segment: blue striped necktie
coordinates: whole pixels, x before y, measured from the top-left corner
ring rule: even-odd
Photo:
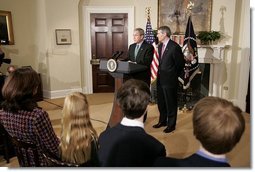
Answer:
[[[137,44],[135,50],[135,60],[137,55],[138,54],[139,48],[139,44]]]

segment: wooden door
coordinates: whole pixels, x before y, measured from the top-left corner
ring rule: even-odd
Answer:
[[[109,59],[115,51],[122,51],[125,53],[120,57],[126,57],[128,49],[128,32],[127,28],[128,22],[127,24],[128,18],[126,13],[120,14],[107,14],[101,13],[99,14],[91,14],[90,19],[91,17],[91,35],[92,55],[91,66],[92,64],[93,86],[93,93],[104,92],[114,92],[114,79],[111,75],[106,72],[101,72],[99,69],[99,65],[100,59],[105,58]]]

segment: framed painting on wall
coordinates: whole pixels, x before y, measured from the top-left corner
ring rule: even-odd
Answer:
[[[190,1],[188,0],[158,0],[158,26],[162,26],[164,25],[169,26],[173,34],[184,34],[185,32],[188,19],[188,16],[186,12],[187,6],[188,5]],[[210,31],[211,29],[211,16],[212,4],[212,0],[193,0],[194,6],[192,10],[192,21],[194,29],[196,33],[200,31]]]
[[[72,44],[71,39],[71,29],[57,29],[55,30],[56,38],[56,44],[59,45],[70,45]]]
[[[13,29],[12,22],[12,16],[10,11],[4,11],[0,10],[0,44],[5,45],[13,45],[14,43]]]

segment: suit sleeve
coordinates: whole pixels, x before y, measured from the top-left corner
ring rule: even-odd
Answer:
[[[184,56],[183,54],[180,46],[176,46],[175,57],[176,68],[177,70],[177,74],[179,77],[184,68],[185,62]]]
[[[128,60],[126,61],[131,60],[131,55],[132,57],[131,52],[131,46],[130,44],[128,51],[127,58],[124,60]]]
[[[153,58],[153,55],[154,49],[152,45],[148,45],[148,47],[146,51],[145,56],[143,60],[144,60],[144,65],[149,66],[150,66]]]

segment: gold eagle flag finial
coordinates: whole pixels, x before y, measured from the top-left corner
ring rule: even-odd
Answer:
[[[191,15],[193,7],[194,7],[194,3],[191,1],[189,1],[189,4],[187,6],[186,13],[189,15]]]
[[[146,16],[148,21],[149,19],[150,21],[150,13],[151,7],[146,7],[145,10]]]

